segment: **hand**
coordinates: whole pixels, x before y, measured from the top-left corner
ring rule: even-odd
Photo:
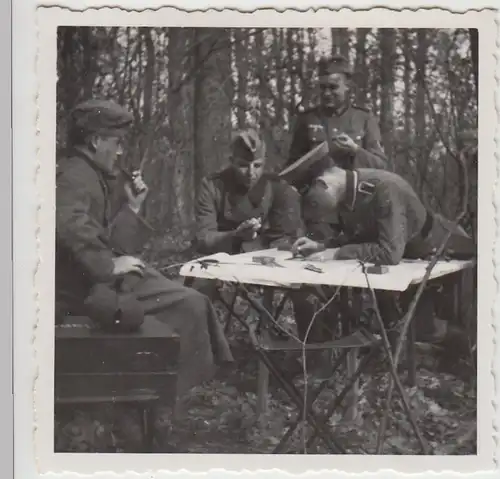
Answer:
[[[132,174],[133,178],[132,182],[127,182],[125,185],[125,191],[127,195],[129,205],[132,210],[136,213],[138,213],[148,193],[148,188],[143,179],[140,171],[136,171]]]
[[[124,275],[128,273],[137,273],[142,276],[144,271],[145,265],[140,259],[130,256],[122,256],[114,258],[113,259],[114,266],[113,271],[113,276],[120,276]]]
[[[308,256],[307,259],[311,261],[325,262],[334,260],[336,257],[337,252],[338,248],[334,248],[336,249],[329,249],[322,251],[314,253]]]
[[[347,150],[352,152],[356,152],[359,148],[359,145],[348,135],[344,133],[343,133],[339,135],[334,139],[334,144],[343,150]]]
[[[306,237],[302,237],[295,242],[292,247],[292,252],[295,254],[300,254],[304,256],[308,256],[314,253],[316,253],[324,250],[324,246],[322,244],[312,240]]]
[[[252,218],[243,222],[239,225],[235,231],[236,235],[241,238],[245,241],[250,241],[256,238],[258,232],[262,226],[261,219],[259,218]]]

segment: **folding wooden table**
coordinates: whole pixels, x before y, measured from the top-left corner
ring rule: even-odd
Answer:
[[[267,324],[276,324],[281,310],[282,304],[273,312],[264,307],[262,302],[257,300],[248,294],[247,286],[253,287],[258,286],[268,291],[282,290],[286,291],[324,287],[339,289],[352,288],[402,292],[423,281],[429,262],[420,260],[404,260],[400,264],[388,267],[388,271],[383,274],[366,274],[359,262],[351,260],[314,261],[292,258],[292,253],[275,249],[232,255],[221,253],[202,258],[187,263],[181,268],[180,275],[186,278],[200,278],[235,284],[240,295],[245,298],[262,319],[268,319]],[[338,349],[347,357],[347,368],[349,388],[344,390],[334,403],[338,403],[350,393],[351,411],[354,416],[358,397],[358,388],[357,379],[362,371],[358,362],[358,352],[361,347],[380,347],[380,342],[370,333],[361,328],[329,345]],[[267,376],[268,369],[299,408],[303,406],[297,391],[289,381],[284,380],[277,364],[270,357],[269,352],[278,350],[270,342],[257,338],[254,328],[246,327],[263,366],[260,370],[259,391],[259,402],[264,401],[267,391],[262,376]],[[340,446],[328,438],[324,425],[334,411],[330,408],[330,416],[319,418],[310,409],[306,412],[307,420],[315,430],[315,436],[319,435],[333,453],[342,453]],[[473,265],[471,261],[453,261],[439,261],[433,269],[429,279],[431,280],[458,272]],[[414,329],[410,327],[408,340],[410,358],[409,383],[415,383],[414,339]],[[301,345],[307,349],[319,349],[322,345]],[[287,350],[297,349],[297,344],[291,344]],[[267,258],[265,265],[255,259]],[[274,452],[281,452],[282,443]],[[232,306],[226,303],[226,307],[231,310]],[[314,400],[308,406],[312,409]],[[327,385],[326,380],[321,387]],[[289,430],[285,436],[291,435]],[[329,346],[323,344],[323,349]]]

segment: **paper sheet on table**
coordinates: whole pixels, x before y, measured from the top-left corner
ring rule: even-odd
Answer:
[[[181,276],[188,276],[209,279],[218,279],[223,281],[262,285],[288,287],[297,287],[303,284],[340,286],[364,288],[368,287],[367,279],[359,263],[354,260],[344,260],[310,261],[306,259],[292,259],[292,253],[275,249],[271,249],[234,255],[220,253],[195,260],[184,265],[180,272]],[[428,261],[404,261],[398,265],[388,267],[389,271],[384,274],[368,274],[369,286],[375,289],[397,291],[405,291],[410,284],[417,284],[423,279],[428,265]],[[470,266],[472,262],[458,261],[438,262],[432,271],[431,278],[442,276]],[[262,256],[273,257],[281,267],[254,264],[251,259],[256,256]],[[311,264],[322,269],[324,273],[318,273],[305,269],[306,264]],[[204,266],[199,262],[205,259],[217,260],[218,264],[208,264]]]

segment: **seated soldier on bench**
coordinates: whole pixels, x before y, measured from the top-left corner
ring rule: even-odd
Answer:
[[[196,241],[197,250],[203,254],[212,254],[222,252],[236,254],[246,251],[259,250],[286,245],[290,246],[301,233],[301,226],[299,196],[293,188],[275,175],[264,172],[266,164],[266,149],[264,143],[255,130],[249,129],[235,133],[231,147],[231,164],[221,171],[203,179],[196,209],[197,228]],[[293,304],[299,337],[304,340],[310,320],[314,313],[313,305],[307,301],[307,295],[299,292],[289,294]],[[323,333],[314,327],[308,334],[308,342],[318,341],[324,338]],[[199,288],[207,292],[215,286],[213,282],[198,282]]]
[[[332,259],[347,260],[353,259],[383,265],[396,265],[404,258],[417,259],[429,259],[441,244],[449,231],[453,232],[447,243],[445,254],[451,258],[470,259],[475,255],[475,244],[461,227],[439,215],[430,212],[426,209],[409,183],[397,174],[377,169],[346,170],[326,163],[321,167],[321,158],[313,157],[308,161],[288,168],[284,177],[301,191],[311,209],[310,216],[334,213],[339,217],[344,237],[342,246],[335,241],[319,242],[307,237],[299,238],[293,246],[293,250],[306,256],[330,248],[338,247]],[[394,318],[394,293],[376,292],[382,319]],[[417,328],[417,335],[421,332],[428,338],[433,336],[434,322],[425,332]]]
[[[90,100],[76,106],[72,112],[69,137],[70,153],[58,165],[56,204],[56,299],[59,320],[64,321],[64,315],[86,315],[103,325],[133,329],[138,328],[146,315],[152,315],[172,328],[180,337],[180,351],[177,394],[180,398],[193,387],[211,378],[217,362],[232,362],[232,356],[209,298],[196,291],[169,280],[135,256],[139,254],[150,229],[141,217],[141,207],[148,191],[139,172],[130,176],[124,184],[125,201],[118,205],[112,205],[112,194],[120,175],[117,168],[121,137],[127,132],[133,120],[132,114],[112,101]],[[107,306],[120,303],[121,318],[112,312],[108,315],[98,314]],[[120,295],[128,293],[128,303],[120,302]]]

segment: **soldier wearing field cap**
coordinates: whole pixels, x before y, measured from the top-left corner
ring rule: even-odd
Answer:
[[[400,263],[403,258],[420,259],[428,259],[439,247],[450,230],[451,234],[444,254],[450,258],[467,259],[475,256],[475,244],[461,227],[441,216],[427,210],[409,183],[395,173],[374,169],[345,170],[335,166],[316,171],[307,191],[307,203],[312,210],[307,213],[313,215],[320,211],[334,211],[338,214],[345,240],[336,251],[332,259],[347,260],[355,260],[382,265],[395,265]],[[306,256],[325,249],[339,246],[335,238],[331,241],[320,242],[304,237],[297,240],[293,247],[294,251]],[[291,166],[287,175],[307,174],[318,160],[312,156],[310,160],[296,165],[298,172]],[[383,300],[387,299],[387,294],[377,294]]]
[[[107,322],[108,318],[100,317],[116,304],[121,308],[130,307],[130,314],[122,315],[128,322],[127,329],[131,328],[130,316],[153,315],[159,320],[169,324],[180,335],[181,351],[177,390],[180,397],[192,387],[210,378],[217,360],[233,360],[209,299],[204,295],[169,280],[138,258],[145,240],[150,236],[151,229],[142,217],[142,206],[148,190],[139,172],[132,174],[125,183],[124,192],[125,202],[114,206],[112,199],[119,175],[117,165],[121,146],[120,142],[132,123],[134,117],[125,109],[112,101],[90,100],[76,106],[71,113],[69,141],[71,149],[68,157],[61,162],[57,177],[56,210],[56,295],[61,314],[88,314],[98,322]],[[125,294],[121,301],[114,301],[112,294]]]
[[[300,223],[299,196],[288,183],[265,171],[266,161],[266,151],[265,144],[255,129],[246,129],[235,133],[232,140],[230,164],[222,170],[203,179],[196,207],[197,231],[196,237],[198,250],[205,254],[220,252],[237,253],[247,249],[260,249],[272,247],[282,242],[294,242]]]
[[[382,148],[380,131],[376,119],[369,110],[350,101],[349,97],[351,85],[352,70],[347,59],[342,56],[334,56],[329,58],[322,58],[318,65],[318,74],[320,93],[320,104],[301,112],[296,119],[295,123],[287,166],[297,160],[322,142],[326,141],[329,147],[329,155],[335,164],[343,168],[387,168],[387,159]]]
[[[348,60],[342,56],[322,57],[318,64],[318,75],[320,94],[320,104],[304,110],[298,114],[293,130],[289,156],[285,168],[290,165],[323,143],[326,147],[327,152],[322,160],[324,164],[334,164],[345,169],[366,168],[389,169],[389,164],[382,147],[379,126],[373,114],[366,108],[351,102],[350,93],[353,72]],[[303,216],[307,229],[311,236],[320,239],[332,233],[331,227],[337,223],[335,214],[329,218],[324,217],[320,224],[311,221],[309,217]],[[308,184],[306,175],[293,185],[298,189]]]

